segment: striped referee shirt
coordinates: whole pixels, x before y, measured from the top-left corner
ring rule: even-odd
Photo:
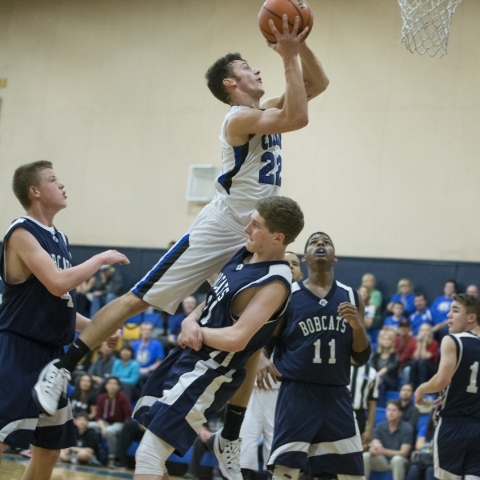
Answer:
[[[378,383],[376,374],[377,374],[376,370],[367,362],[364,366],[351,366],[351,371],[350,390],[352,394],[352,402],[354,410],[359,410],[361,409],[368,410],[368,402],[371,400],[378,400]]]

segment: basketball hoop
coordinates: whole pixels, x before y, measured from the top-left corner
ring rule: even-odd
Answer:
[[[403,24],[402,33],[402,41],[411,52],[417,52],[422,55],[426,53],[433,57],[438,55],[440,58],[447,53],[449,31],[451,24],[451,18],[461,0],[398,0],[402,13]]]

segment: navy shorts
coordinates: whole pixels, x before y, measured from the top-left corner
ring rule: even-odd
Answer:
[[[451,417],[441,418],[435,430],[434,443],[434,473],[435,477],[441,480],[458,480],[462,477],[468,475],[480,477],[480,421],[467,417]]]
[[[62,347],[41,344],[9,332],[0,332],[0,441],[12,447],[28,449],[30,444],[43,448],[57,450],[76,445],[72,413],[68,399],[62,397],[56,415],[49,417],[41,413],[33,400],[31,391],[41,371],[47,363],[60,356],[63,351]]]
[[[363,476],[364,472],[361,438],[353,411],[351,395],[347,387],[339,386],[328,386],[289,380],[282,380],[276,409],[274,437],[268,466],[281,465],[286,467],[304,470],[313,476],[321,476],[342,474],[346,475]]]
[[[153,373],[143,388],[141,396],[135,407],[134,418],[149,430],[164,441],[175,448],[176,453],[183,456],[193,444],[203,426],[212,415],[223,407],[244,381],[245,369],[232,369],[222,366],[210,358],[203,359],[194,351],[188,348],[184,350],[177,346]]]

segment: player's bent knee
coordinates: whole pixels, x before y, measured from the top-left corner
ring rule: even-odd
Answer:
[[[275,465],[274,467],[273,476],[273,480],[297,480],[298,477],[300,472],[300,469],[296,469],[279,465]]]
[[[129,291],[122,296],[113,301],[116,302],[121,302],[123,307],[127,309],[132,316],[139,313],[144,312],[150,305],[142,299],[133,293],[134,292]]]
[[[136,466],[135,471],[136,474],[154,475],[163,476],[166,472],[165,463],[167,459],[174,450],[174,447],[165,442],[148,430],[147,430],[144,435],[135,455]]]

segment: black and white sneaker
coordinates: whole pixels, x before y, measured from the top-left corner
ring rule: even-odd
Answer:
[[[240,465],[241,439],[239,439],[232,441],[222,438],[221,433],[223,429],[220,429],[209,437],[206,443],[211,452],[215,455],[219,463],[219,467],[221,472],[227,480],[243,480]]]
[[[57,412],[58,404],[62,394],[66,394],[68,381],[72,380],[70,374],[65,368],[58,369],[54,364],[58,362],[57,358],[46,365],[40,374],[36,384],[35,385],[32,390],[32,395],[35,402],[42,412],[48,416],[52,416]]]

